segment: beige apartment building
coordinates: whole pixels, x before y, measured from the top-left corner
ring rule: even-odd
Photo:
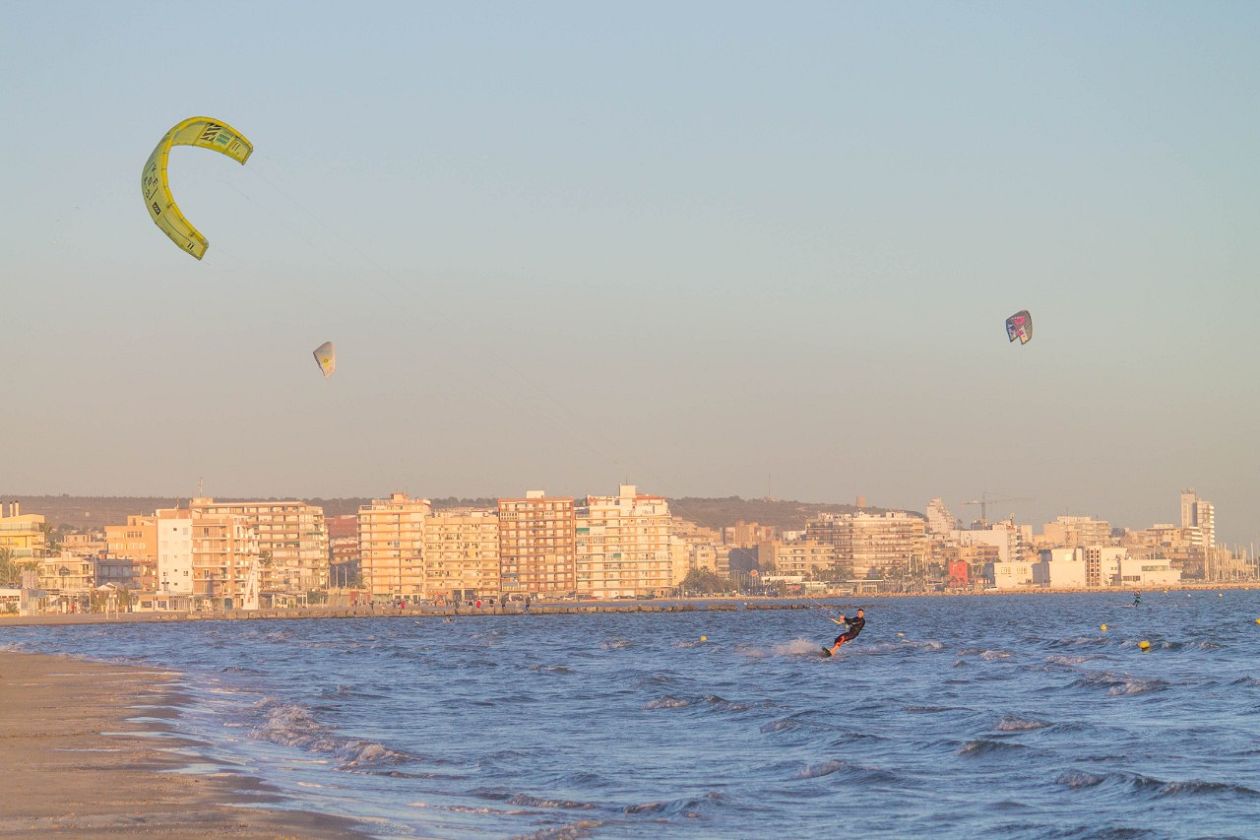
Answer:
[[[327,589],[329,582],[328,536],[322,508],[298,500],[235,502],[216,502],[208,498],[194,498],[189,507],[197,515],[233,515],[243,517],[256,530],[261,561],[261,594],[273,607],[304,602],[308,592]]]
[[[248,517],[231,514],[200,514],[194,511],[191,520],[193,596],[208,600],[216,608],[257,609],[260,605],[261,576],[259,537]]]
[[[807,539],[830,544],[836,549],[836,570],[841,578],[860,580],[889,579],[922,572],[928,552],[926,524],[922,518],[901,512],[886,512],[878,514],[821,514],[807,524]]]
[[[453,509],[433,512],[424,523],[423,542],[424,590],[426,597],[462,600],[497,598],[500,593],[500,560],[499,523],[496,510]]]
[[[653,595],[667,595],[675,584],[670,543],[672,522],[665,497],[637,493],[635,485],[620,485],[617,496],[587,496],[576,508],[576,592],[599,599]]]
[[[106,550],[111,558],[126,558],[138,565],[141,589],[155,589],[157,580],[158,540],[158,524],[156,515],[129,515],[125,525],[105,525]]]
[[[570,497],[547,497],[543,491],[533,489],[522,498],[498,499],[501,585],[505,594],[519,593],[529,595],[562,596],[576,591],[576,524],[574,498]]]
[[[38,514],[21,514],[18,501],[7,505],[0,503],[0,550],[7,550],[16,561],[36,559],[43,557],[46,551],[46,542],[44,530],[45,516]]]
[[[675,546],[676,566],[681,560],[684,564],[683,577],[690,571],[707,571],[724,577],[729,576],[730,570],[729,559],[730,547],[724,544],[721,531],[711,529],[674,515],[671,519],[671,529],[675,543],[681,542],[682,547]]]
[[[774,570],[774,574],[779,575],[801,576],[813,579],[828,579],[835,574],[837,555],[836,548],[830,544],[815,540],[805,540],[789,541],[773,540],[761,543],[758,549],[758,562],[764,568]]]
[[[364,586],[372,598],[386,598],[416,601],[425,598],[424,536],[426,519],[431,513],[430,500],[409,498],[405,493],[395,492],[387,499],[377,499],[359,509],[358,518],[360,567]]]
[[[1103,546],[1111,544],[1111,524],[1104,520],[1097,520],[1087,516],[1060,516],[1052,523],[1046,523],[1043,527],[1043,533],[1038,543],[1038,548],[1069,548],[1091,546]]]

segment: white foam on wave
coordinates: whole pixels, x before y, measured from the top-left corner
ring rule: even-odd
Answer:
[[[333,756],[340,761],[340,769],[352,769],[400,762],[408,758],[405,754],[392,750],[379,743],[340,736],[316,720],[310,710],[298,704],[286,704],[267,699],[257,704],[264,715],[263,722],[252,730],[251,737],[280,745]]]
[[[806,779],[817,778],[829,775],[844,769],[846,765],[843,761],[837,760],[831,760],[820,763],[809,765],[804,768],[794,775],[794,779]]]
[[[1034,719],[1027,719],[1012,715],[1004,715],[995,726],[995,730],[1001,732],[1013,732],[1028,731],[1045,728],[1051,725],[1046,722]]]

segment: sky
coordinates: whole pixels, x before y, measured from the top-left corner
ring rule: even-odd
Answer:
[[[558,494],[612,493],[625,480],[662,495],[774,497],[921,509],[938,495],[963,516],[980,492],[1012,500],[989,510],[1037,523],[1061,514],[1092,514],[1131,528],[1178,520],[1178,491],[1191,486],[1216,504],[1220,539],[1260,542],[1260,365],[1251,333],[1260,297],[1260,5],[1252,3],[789,3],[35,2],[0,0],[0,395],[0,492],[191,495],[245,496],[516,495],[531,487]],[[171,186],[183,212],[211,241],[203,262],[182,253],[149,220],[139,193],[140,170],[160,136],[179,119],[210,115],[237,127],[256,147],[245,167],[200,149],[172,151]],[[1028,308],[1036,333],[1029,345],[1007,344],[1003,320]],[[323,381],[310,352],[325,339],[337,343],[338,373]]]

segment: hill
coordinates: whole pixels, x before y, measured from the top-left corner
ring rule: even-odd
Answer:
[[[687,497],[668,500],[671,512],[705,527],[718,528],[742,521],[774,526],[782,530],[803,529],[807,520],[822,512],[849,513],[860,510],[854,505],[766,499],[749,499],[733,496],[722,498]],[[19,502],[24,513],[36,513],[44,515],[49,526],[77,529],[100,528],[107,524],[124,524],[129,514],[150,514],[156,509],[187,505],[188,500],[171,497],[106,497],[59,495],[0,495],[4,502]],[[356,513],[360,506],[371,502],[369,498],[343,497],[339,498],[310,498],[305,501],[321,507],[328,516]],[[497,501],[492,498],[464,498],[448,497],[431,500],[436,509],[467,506],[474,507],[494,507]],[[260,501],[256,499],[216,498],[216,502]],[[859,509],[873,513],[884,512],[883,508],[866,507]]]

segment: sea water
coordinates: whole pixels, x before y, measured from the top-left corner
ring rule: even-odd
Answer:
[[[358,818],[381,837],[836,837],[1258,837],[1260,828],[1260,591],[1148,592],[1136,609],[1129,594],[871,599],[863,635],[829,660],[819,655],[838,630],[827,618],[859,604],[835,602],[835,609],[713,612],[214,622],[14,628],[0,630],[0,645],[180,669],[187,700],[175,725],[205,744],[195,762],[254,775],[283,794],[283,805]]]

